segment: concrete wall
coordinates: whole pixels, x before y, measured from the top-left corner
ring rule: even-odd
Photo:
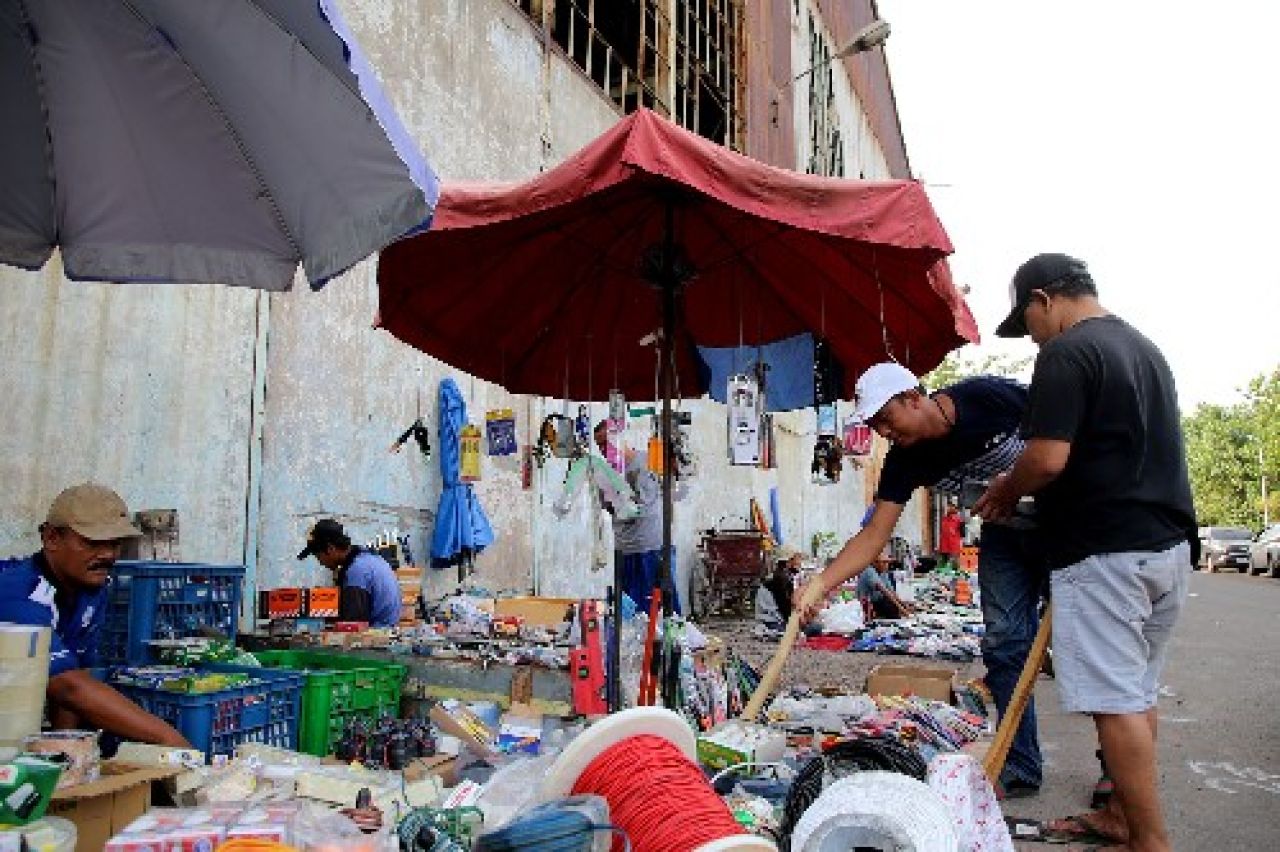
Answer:
[[[375,260],[368,260],[315,294],[301,284],[290,293],[268,295],[217,287],[123,286],[66,282],[56,261],[37,274],[0,267],[0,482],[0,556],[29,551],[37,545],[35,529],[54,493],[69,484],[91,478],[118,488],[133,508],[178,508],[183,558],[194,561],[247,562],[261,587],[316,584],[326,581],[319,565],[294,559],[310,523],[320,515],[338,516],[362,539],[394,526],[410,532],[416,553],[424,557],[440,489],[438,457],[426,465],[412,445],[392,456],[387,445],[422,411],[434,431],[438,383],[455,376],[476,423],[488,408],[514,408],[521,445],[558,401],[514,396],[422,355],[370,326],[376,307]],[[409,129],[443,179],[522,179],[570,154],[618,119],[613,106],[555,50],[544,50],[536,28],[506,0],[451,0],[406,5],[352,0],[343,9]],[[804,547],[816,531],[853,532],[867,498],[864,477],[850,468],[837,487],[808,484],[814,415],[809,411],[779,417],[777,471],[727,467],[724,408],[712,402],[693,402],[695,446],[703,472],[677,510],[675,530],[682,586],[693,568],[697,530],[745,518],[750,496],[767,508],[770,487],[779,488],[785,540]],[[592,564],[593,549],[612,550],[607,523],[599,542],[592,504],[584,498],[569,519],[557,520],[549,510],[563,483],[564,462],[551,460],[523,490],[518,458],[485,459],[483,479],[475,488],[498,534],[497,544],[479,558],[476,582],[491,587],[576,595],[603,592],[610,575]],[[431,571],[427,591],[436,595],[454,586],[456,574]]]

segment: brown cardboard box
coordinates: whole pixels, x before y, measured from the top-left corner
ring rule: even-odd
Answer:
[[[498,598],[495,603],[493,612],[494,618],[513,617],[521,618],[525,624],[533,626],[555,628],[565,621],[566,611],[579,599],[567,598],[520,596],[521,597]]]
[[[405,781],[409,783],[414,783],[430,776],[437,776],[444,787],[455,787],[458,782],[458,776],[459,762],[456,756],[440,754],[429,757],[416,758],[403,769]]]
[[[166,780],[183,772],[183,767],[139,767],[107,761],[102,764],[101,777],[96,781],[56,790],[47,814],[69,819],[76,825],[78,834],[76,852],[99,852],[112,836],[146,811],[152,803],[152,782]]]
[[[951,703],[953,699],[954,669],[913,665],[894,665],[882,664],[874,667],[868,675],[865,690],[868,695],[914,695],[928,699]]]

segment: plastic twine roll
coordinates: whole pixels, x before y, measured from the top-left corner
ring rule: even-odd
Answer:
[[[669,740],[650,734],[642,734],[625,739],[602,751],[582,772],[573,788],[574,794],[593,794],[601,796],[608,802],[612,823],[626,833],[635,852],[690,852],[706,844],[745,833],[728,808],[716,794],[698,768]]]

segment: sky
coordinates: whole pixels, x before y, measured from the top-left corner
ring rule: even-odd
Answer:
[[[1061,251],[1087,261],[1104,306],[1134,324],[1161,348],[1172,368],[1185,414],[1201,403],[1237,403],[1249,379],[1280,366],[1280,267],[1277,257],[1280,193],[1280,48],[1280,5],[1262,0],[1222,0],[1216,3],[1081,0],[962,3],[951,0],[878,0],[880,15],[893,29],[885,48],[912,171],[924,184],[956,248],[951,262],[957,284],[971,288],[967,298],[983,336],[982,345],[960,351],[969,361],[993,354],[1032,355],[1034,343],[995,339],[993,330],[1008,311],[1008,283],[1017,266],[1038,252]]]

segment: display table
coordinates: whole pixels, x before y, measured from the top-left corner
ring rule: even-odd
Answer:
[[[342,649],[341,653],[347,656],[401,664],[409,668],[402,699],[402,715],[425,715],[429,702],[445,699],[456,699],[468,702],[492,701],[503,707],[509,707],[513,696],[545,715],[560,716],[572,714],[572,687],[568,671],[532,665],[513,665],[495,657],[500,653],[500,643],[471,642],[482,659],[463,659],[403,653],[367,648]],[[259,633],[241,636],[239,644],[248,650],[339,650],[316,645],[302,637],[270,637]]]

